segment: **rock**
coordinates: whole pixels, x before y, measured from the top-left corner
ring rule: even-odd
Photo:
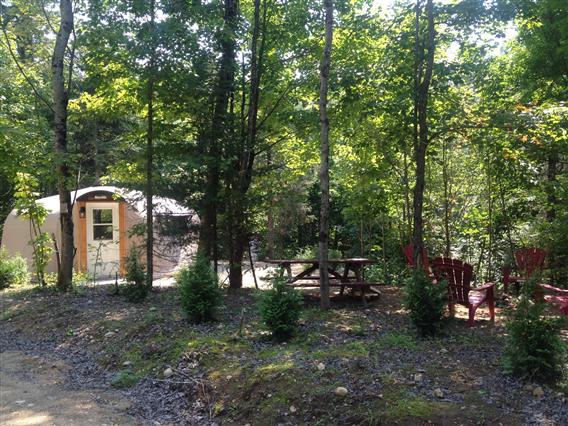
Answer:
[[[344,387],[337,387],[334,392],[338,396],[346,396],[348,394],[348,390]]]
[[[163,376],[166,378],[171,377],[174,373],[172,369],[170,368],[166,368],[163,372]]]
[[[154,306],[153,306],[149,308],[149,311],[153,311],[151,312],[156,311],[157,311],[157,308]]]
[[[292,413],[293,414],[297,412],[297,408],[296,407],[292,405],[289,410],[291,414]]]
[[[423,381],[423,375],[420,373],[416,374],[414,374],[413,380],[415,383],[419,383]]]
[[[24,400],[19,400],[15,401],[15,404],[20,405],[22,405],[26,403],[26,401]]]
[[[115,332],[110,331],[106,333],[105,333],[104,337],[107,338],[109,338],[115,335]]]
[[[438,398],[443,398],[444,396],[444,392],[439,388],[435,388],[433,392],[433,395]]]
[[[228,380],[228,381],[232,379],[232,375],[228,375],[227,377],[226,375],[226,380]]]
[[[448,354],[448,350],[444,348],[442,348],[441,350],[440,348],[440,353],[446,354],[447,352]]]
[[[126,367],[131,366],[132,364],[132,362],[130,361],[124,361],[122,365]]]
[[[326,367],[324,363],[320,363],[317,365],[317,369],[320,371],[324,371]]]
[[[539,398],[544,396],[544,391],[542,387],[538,386],[536,387],[535,387],[532,393],[535,397]]]
[[[523,390],[530,392],[533,390],[533,385],[529,384],[527,384],[523,386]]]

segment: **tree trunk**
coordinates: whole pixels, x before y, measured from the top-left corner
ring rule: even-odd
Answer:
[[[154,243],[153,222],[153,162],[154,114],[153,105],[154,97],[155,63],[156,42],[155,37],[155,0],[150,0],[151,48],[150,61],[148,67],[147,98],[147,104],[148,112],[147,121],[146,184],[146,230],[147,234],[146,247],[146,284],[151,289],[153,282],[153,247]]]
[[[53,92],[54,128],[54,143],[57,160],[56,174],[60,205],[61,247],[61,267],[58,272],[58,288],[62,291],[68,291],[72,285],[72,278],[74,251],[74,234],[72,212],[73,207],[70,192],[66,186],[70,176],[67,154],[67,133],[68,93],[65,85],[64,70],[64,61],[65,53],[74,24],[73,10],[71,0],[60,0],[61,25],[57,35],[51,64]]]
[[[230,125],[228,110],[230,100],[234,91],[235,69],[236,65],[235,56],[236,45],[237,15],[238,9],[236,0],[224,0],[224,24],[220,37],[221,55],[217,80],[217,86],[215,90],[215,100],[207,150],[208,157],[206,161],[207,166],[206,181],[202,209],[202,219],[200,235],[199,250],[208,258],[213,260],[217,271],[218,252],[217,212],[219,203],[220,175],[220,161]]]
[[[233,199],[228,205],[232,206],[229,213],[233,227],[230,231],[231,245],[229,284],[231,288],[242,288],[242,263],[245,246],[248,242],[247,227],[247,193],[252,182],[253,166],[256,155],[255,151],[257,139],[257,125],[260,91],[260,84],[262,72],[262,62],[266,37],[266,0],[263,1],[263,16],[262,25],[260,20],[261,0],[254,0],[253,35],[252,33],[251,48],[250,84],[247,131],[243,149],[239,156],[237,183],[233,187],[231,192]],[[262,40],[260,36],[262,26]]]
[[[434,61],[435,39],[433,0],[427,0],[425,10],[427,18],[427,39],[424,47],[417,39],[417,48],[416,85],[416,119],[418,130],[418,140],[415,154],[416,164],[416,181],[414,191],[413,211],[414,227],[413,233],[414,259],[415,265],[421,266],[421,254],[423,246],[423,205],[425,181],[425,174],[426,152],[429,140],[428,125],[428,101],[429,89],[432,77]],[[419,38],[420,10],[420,0],[418,0],[416,7],[416,34]]]
[[[328,256],[329,240],[329,126],[329,121],[327,109],[328,99],[328,82],[331,58],[331,53],[333,33],[333,5],[332,0],[324,0],[325,16],[325,39],[322,60],[320,66],[320,84],[319,107],[321,131],[320,173],[321,191],[320,227],[319,238],[319,259],[320,281],[320,296],[322,309],[329,309],[330,305],[329,294]]]
[[[451,257],[451,241],[450,218],[450,198],[451,190],[450,185],[449,164],[447,142],[444,138],[442,150],[442,169],[444,193],[444,223],[445,245],[445,257]]]

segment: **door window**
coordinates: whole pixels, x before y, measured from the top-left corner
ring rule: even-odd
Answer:
[[[113,239],[113,209],[93,209],[93,239],[98,241],[111,240]]]

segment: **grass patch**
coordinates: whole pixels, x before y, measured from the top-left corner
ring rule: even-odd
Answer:
[[[376,344],[379,348],[398,349],[418,350],[418,344],[415,338],[408,334],[391,333],[386,335],[381,339],[376,342]]]

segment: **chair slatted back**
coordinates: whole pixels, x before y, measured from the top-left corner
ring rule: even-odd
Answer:
[[[514,253],[515,259],[519,272],[524,278],[529,279],[533,273],[543,270],[545,259],[547,254],[545,250],[537,248],[527,248],[518,250]]]
[[[413,244],[409,244],[403,247],[403,252],[405,256],[406,260],[408,266],[414,268],[414,248]],[[431,269],[430,264],[427,251],[423,246],[421,256],[422,266],[425,272],[429,274]]]
[[[433,260],[432,265],[433,272],[437,282],[447,281],[448,285],[448,297],[450,303],[468,304],[468,295],[470,291],[473,277],[473,266],[457,259],[438,257]]]

